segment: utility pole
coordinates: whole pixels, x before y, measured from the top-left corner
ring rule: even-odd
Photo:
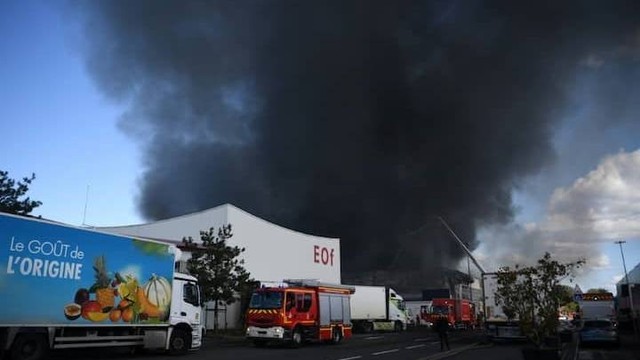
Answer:
[[[625,261],[622,244],[627,242],[623,240],[619,240],[614,243],[619,245],[622,259],[624,272],[625,276],[625,281],[626,281],[629,298],[630,308],[631,313],[630,315],[636,339],[638,339],[637,319],[636,318],[634,308],[632,292],[631,285],[629,282],[629,280]]]
[[[88,201],[89,193],[89,185],[87,185],[86,192],[85,200],[84,209],[83,213],[82,226],[86,226],[86,217]]]

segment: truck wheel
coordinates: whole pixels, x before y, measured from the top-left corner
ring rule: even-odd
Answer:
[[[403,330],[403,326],[402,322],[398,321],[396,321],[394,325],[394,331],[397,332],[402,332]]]
[[[189,334],[182,330],[178,329],[174,329],[171,336],[169,346],[169,352],[173,355],[185,354],[188,350],[191,342]]]
[[[17,337],[12,346],[11,351],[11,359],[16,360],[37,360],[45,358],[49,349],[48,342],[44,334],[22,334]]]
[[[300,328],[296,327],[293,331],[291,337],[291,346],[295,348],[297,348],[301,346],[302,342],[302,333]]]
[[[334,327],[332,334],[331,344],[339,344],[342,340],[343,336],[342,335],[341,328],[337,327]]]

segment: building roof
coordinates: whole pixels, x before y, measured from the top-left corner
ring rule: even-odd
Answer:
[[[201,231],[231,224],[233,236],[229,238],[228,244],[245,249],[239,257],[245,261],[245,267],[256,280],[274,282],[289,278],[317,279],[326,282],[341,283],[340,262],[340,239],[307,234],[286,228],[258,217],[230,204],[225,204],[210,209],[149,223],[134,225],[96,228],[99,231],[156,240],[175,244],[184,249],[181,245],[184,238],[191,237],[196,244],[201,244]],[[185,251],[181,260],[187,260],[190,256],[189,251]]]
[[[228,213],[232,212],[247,219],[251,222],[266,224],[281,231],[290,233],[296,236],[307,236],[319,239],[338,240],[337,238],[310,234],[294,230],[274,223],[250,213],[231,204],[227,203],[215,207],[195,212],[155,221],[145,223],[119,226],[94,227],[94,229],[110,232],[122,233],[126,233],[130,235],[139,235],[136,233],[146,233],[146,230],[163,226],[171,228],[176,224],[197,223],[212,225],[211,219],[217,218],[228,224],[230,214]],[[147,234],[141,236],[152,239],[172,243],[182,243],[182,235],[169,236],[165,234],[161,236],[151,236]],[[197,234],[193,236],[194,240],[200,239]]]
[[[634,284],[640,284],[640,263],[638,263],[634,268],[627,273],[629,283]],[[623,275],[622,280],[618,281],[617,286],[621,285],[626,284],[627,279]]]

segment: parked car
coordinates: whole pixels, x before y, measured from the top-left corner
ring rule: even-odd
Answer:
[[[579,332],[580,340],[582,344],[608,344],[617,346],[621,343],[616,325],[612,320],[606,319],[598,319],[596,320],[584,320]]]
[[[560,320],[558,326],[558,331],[561,332],[571,332],[575,330],[575,325],[569,320]]]
[[[558,326],[557,330],[558,334],[560,337],[561,341],[565,342],[569,342],[572,340],[573,334],[576,329],[573,323],[569,320],[560,320]]]

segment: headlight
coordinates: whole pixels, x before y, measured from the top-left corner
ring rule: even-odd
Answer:
[[[276,328],[275,331],[276,334],[278,334],[282,333],[282,329],[280,328]]]
[[[249,335],[250,334],[250,330],[248,326],[246,330],[246,335]]]

